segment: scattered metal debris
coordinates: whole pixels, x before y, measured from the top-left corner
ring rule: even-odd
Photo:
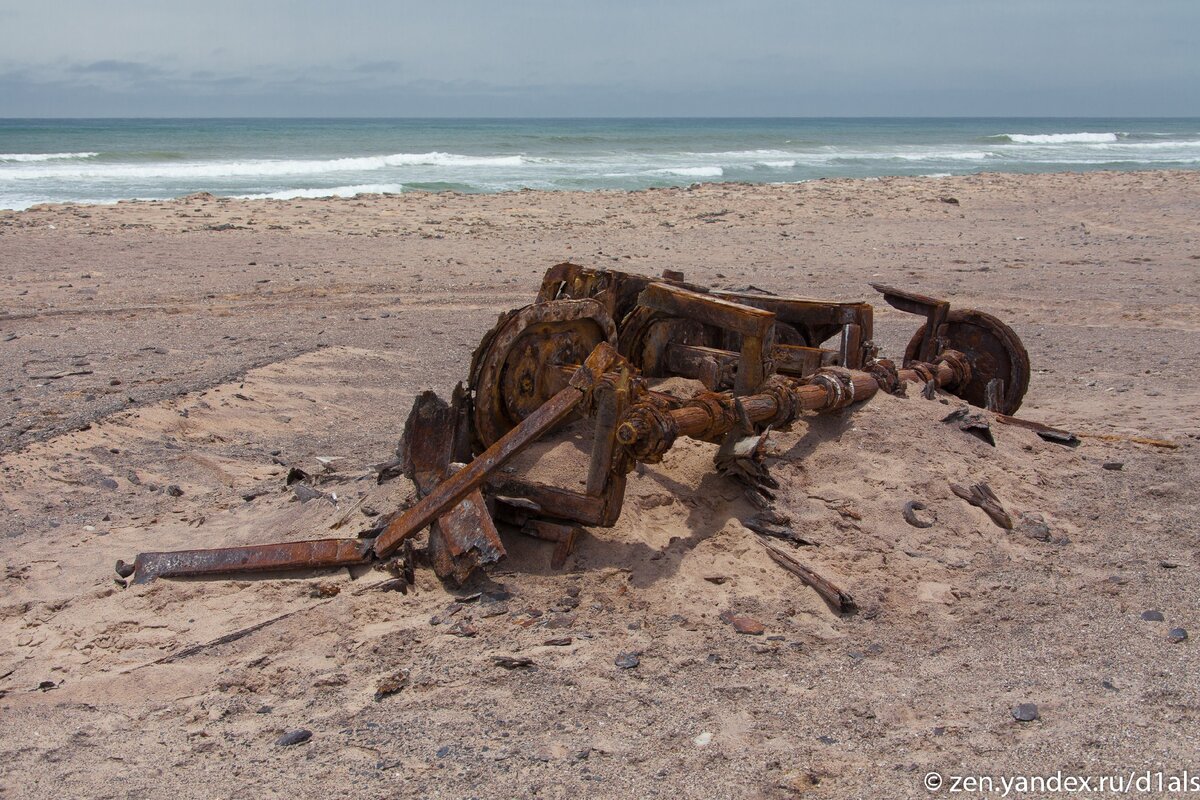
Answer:
[[[773,560],[785,569],[798,577],[801,581],[810,586],[827,602],[834,611],[840,614],[854,613],[858,606],[851,596],[829,580],[798,561],[795,557],[767,542],[760,539],[768,554]]]
[[[963,406],[952,412],[942,419],[943,423],[957,422],[959,429],[977,437],[995,448],[995,441],[987,417],[982,413],[977,412],[973,413],[969,410],[969,407]]]
[[[917,511],[925,511],[929,509],[926,504],[920,501],[913,500],[906,503],[903,512],[903,517],[908,524],[914,527],[923,529],[932,527],[934,521],[928,521],[920,519],[916,514]],[[931,512],[930,514],[936,522],[936,515]]]
[[[888,286],[874,285],[889,305],[926,319],[907,346],[902,367],[877,357],[871,304],[779,297],[750,286],[741,292],[718,291],[685,282],[682,272],[666,271],[661,279],[564,263],[547,270],[535,303],[503,314],[472,356],[467,385],[458,385],[447,404],[430,391],[416,397],[396,460],[374,467],[380,483],[401,470],[417,486],[417,502],[381,521],[367,538],[332,539],[138,555],[134,583],[161,577],[352,566],[388,559],[429,527],[428,559],[439,576],[455,583],[506,555],[493,520],[517,524],[525,534],[554,542],[553,566],[565,564],[583,526],[612,527],[621,513],[627,476],[640,463],[658,463],[681,436],[720,444],[716,468],[748,485],[748,496],[765,511],[747,527],[798,544],[808,543],[769,509],[775,484],[766,467],[767,437],[771,429],[784,429],[807,413],[835,413],[868,400],[878,391],[902,396],[907,382],[954,395],[1010,424],[1029,384],[1029,358],[1015,333],[993,316]],[[593,420],[591,454],[582,489],[534,482],[504,467],[509,460],[555,428],[583,417]],[[775,546],[763,542],[771,557],[817,590],[839,612],[854,608],[850,596]],[[674,377],[697,379],[704,390],[687,400],[654,389],[656,380]],[[1008,517],[983,483],[959,496],[976,499],[999,523]],[[322,479],[293,466],[285,481],[299,497]],[[991,438],[986,417],[964,412],[964,429]],[[910,524],[925,527],[911,512],[925,508],[913,502],[904,513]],[[412,557],[406,559],[407,585],[412,585]],[[327,473],[334,458],[317,459]],[[862,519],[847,506],[844,517]]]
[[[965,500],[972,505],[981,508],[993,521],[997,526],[1009,530],[1013,529],[1013,521],[1010,515],[1006,512],[995,493],[985,481],[967,488],[957,484],[950,484],[951,491],[957,496]]]

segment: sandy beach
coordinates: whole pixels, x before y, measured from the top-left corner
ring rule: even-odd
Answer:
[[[1200,430],[1200,172],[1149,172],[823,180],[785,185],[722,184],[641,191],[375,195],[341,199],[235,201],[201,194],[173,201],[35,207],[0,214],[0,797],[926,797],[925,773],[1002,776],[1194,770],[1200,725],[1200,527],[1195,518]],[[218,581],[164,580],[123,589],[112,565],[139,552],[354,534],[414,495],[404,478],[377,486],[370,466],[391,459],[414,395],[430,387],[444,396],[466,375],[471,352],[502,311],[532,302],[545,269],[561,261],[656,275],[669,268],[710,286],[877,303],[871,280],[909,288],[999,316],[1021,335],[1034,369],[1021,416],[1081,433],[1074,449],[996,424],[996,448],[943,425],[946,403],[886,396],[773,436],[779,506],[814,543],[799,555],[854,593],[863,610],[843,618],[773,562],[741,521],[753,513],[738,488],[712,473],[713,445],[687,441],[631,477],[623,517],[613,529],[591,529],[561,571],[549,568],[550,545],[507,532],[510,557],[459,592],[419,570],[415,593],[359,591],[387,575],[341,572]],[[1046,523],[1004,531],[948,488],[986,479],[1015,516]],[[327,486],[340,500],[299,503],[283,484],[288,467],[318,471],[317,457],[339,458]],[[882,354],[899,358],[918,321],[878,302],[875,321]],[[508,592],[505,601],[463,603],[453,620],[471,620],[472,637],[435,623],[460,594]],[[162,664],[152,661],[294,611],[246,637]],[[927,530],[907,526],[900,513],[907,500],[926,502],[937,521]],[[741,635],[720,617],[730,611],[763,622],[764,635]],[[494,665],[493,655],[525,655],[534,666],[510,671]],[[1036,702],[1040,719],[1017,723],[1010,709]],[[401,672],[405,687],[376,700],[377,686]],[[281,734],[311,730],[303,745],[277,746]],[[641,663],[622,670],[613,661],[631,652]],[[1134,443],[1130,436],[1166,440],[1175,448]]]

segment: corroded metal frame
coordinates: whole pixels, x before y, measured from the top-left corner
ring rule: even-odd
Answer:
[[[418,491],[418,502],[393,517],[375,539],[332,539],[139,555],[135,565],[135,583],[159,577],[357,565],[388,558],[415,535],[431,525],[430,551],[438,576],[458,581],[505,554],[492,516],[521,524],[528,534],[556,542],[554,563],[561,566],[577,537],[579,525],[612,526],[620,515],[628,474],[638,462],[659,462],[679,436],[725,443],[760,426],[785,427],[806,412],[832,412],[869,399],[879,391],[902,393],[905,382],[918,382],[930,393],[939,388],[1007,415],[1019,405],[1029,379],[1029,359],[1015,332],[992,316],[968,309],[951,311],[947,302],[886,286],[875,286],[894,307],[926,317],[926,324],[912,337],[901,368],[875,357],[872,307],[865,303],[829,302],[751,292],[714,291],[685,282],[682,273],[667,270],[661,279],[564,263],[548,269],[535,304],[504,314],[473,356],[468,391],[457,388],[449,406],[430,392],[418,397],[408,420],[401,462]],[[584,491],[534,482],[501,470],[510,459],[569,418],[579,414],[594,419],[594,431]],[[651,390],[645,379],[673,376],[699,379],[706,390],[686,400]],[[838,335],[837,348],[819,346]]]

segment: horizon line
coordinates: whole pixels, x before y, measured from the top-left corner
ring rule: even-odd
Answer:
[[[320,115],[136,115],[129,116],[69,115],[34,116],[0,116],[0,122],[27,121],[181,120],[345,120],[376,121],[547,120],[593,121],[619,120],[957,120],[1200,120],[1200,115],[1037,115],[1031,114],[1009,115],[865,115],[673,115],[665,116],[643,115],[597,115],[575,116],[545,115],[513,116],[475,115],[418,116]]]

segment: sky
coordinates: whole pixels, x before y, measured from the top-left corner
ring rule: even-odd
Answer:
[[[1200,3],[1195,0],[742,0],[449,0],[414,2],[406,0],[204,0],[182,3],[165,0],[0,0],[0,117],[249,116],[519,116],[1200,116]]]

